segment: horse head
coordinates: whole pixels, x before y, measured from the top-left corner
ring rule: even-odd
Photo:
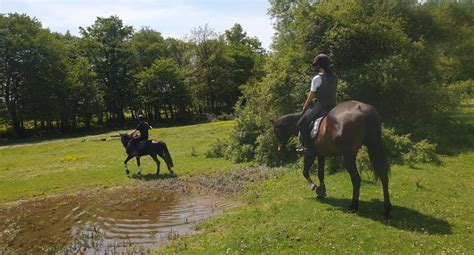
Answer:
[[[297,123],[302,113],[300,112],[296,112],[298,113],[288,114],[284,115],[280,117],[273,121],[272,120],[273,126],[273,131],[277,139],[278,145],[278,152],[283,151],[291,136],[296,135],[297,135]]]

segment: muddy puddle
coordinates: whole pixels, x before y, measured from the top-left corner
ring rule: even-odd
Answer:
[[[196,234],[195,225],[202,220],[215,216],[227,209],[237,204],[204,192],[172,192],[150,187],[132,188],[121,187],[102,191],[50,198],[21,202],[0,207],[0,254],[110,254],[114,253],[127,254],[140,254],[152,251],[167,241],[177,238],[183,235]]]

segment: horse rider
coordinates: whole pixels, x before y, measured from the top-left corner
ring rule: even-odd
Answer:
[[[139,123],[136,128],[129,136],[133,136],[138,130],[140,134],[140,135],[130,140],[126,150],[129,155],[138,153],[137,152],[137,144],[142,141],[147,141],[148,139],[148,130],[152,129],[152,127],[145,121],[145,117],[143,115],[139,115],[138,117]]]
[[[311,134],[310,123],[320,117],[328,113],[333,108],[336,106],[336,90],[338,81],[337,77],[330,67],[330,58],[325,54],[318,54],[313,61],[312,66],[318,73],[312,80],[309,92],[303,108],[303,113],[298,122],[297,126],[302,138],[303,147],[297,150],[297,152],[310,156],[314,156],[316,152],[311,138]],[[316,102],[310,108],[314,98],[316,98]]]

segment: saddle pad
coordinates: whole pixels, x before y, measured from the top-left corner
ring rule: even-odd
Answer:
[[[316,136],[317,137],[321,123],[322,123],[322,120],[327,116],[323,116],[319,118],[312,122],[311,131],[311,137],[313,140]]]

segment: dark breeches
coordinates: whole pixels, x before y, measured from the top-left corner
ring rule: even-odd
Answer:
[[[316,102],[315,104],[302,115],[297,124],[297,127],[302,137],[303,142],[305,143],[305,147],[307,147],[308,148],[311,144],[310,131],[310,123],[319,117],[327,113],[328,113],[331,108],[327,107],[323,107],[319,102]]]

